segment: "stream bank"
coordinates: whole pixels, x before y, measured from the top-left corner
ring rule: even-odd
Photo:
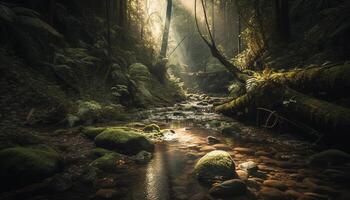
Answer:
[[[335,157],[329,157],[317,167],[309,165],[310,157],[319,151],[319,147],[289,134],[279,133],[246,125],[224,116],[212,112],[212,104],[226,99],[193,94],[187,97],[188,101],[171,107],[157,108],[132,114],[134,121],[128,124],[117,122],[109,124],[100,124],[99,127],[128,126],[140,128],[145,124],[155,123],[166,130],[160,140],[155,142],[155,148],[152,159],[145,163],[139,165],[131,156],[122,156],[118,161],[116,171],[91,171],[91,164],[96,158],[96,151],[94,143],[82,135],[79,128],[56,130],[39,130],[42,136],[48,137],[49,145],[59,150],[64,158],[65,167],[63,172],[47,179],[41,183],[35,184],[16,191],[1,194],[1,199],[108,199],[163,200],[172,199],[207,200],[216,199],[209,194],[210,186],[200,184],[193,174],[194,167],[197,161],[207,153],[216,150],[223,150],[229,153],[235,162],[237,174],[247,187],[247,191],[234,198],[243,199],[263,199],[268,200],[281,199],[347,199],[350,174],[350,167],[346,160],[342,163],[336,162],[331,165],[333,161],[337,161]],[[216,140],[215,144],[208,143],[209,137]],[[223,181],[218,178],[216,185]],[[220,199],[232,199],[232,196],[227,198],[220,197]]]

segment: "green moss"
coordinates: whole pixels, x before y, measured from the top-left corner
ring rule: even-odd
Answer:
[[[103,148],[96,148],[92,150],[92,154],[96,157],[98,158],[106,155],[111,153],[115,153],[114,152]]]
[[[110,172],[116,171],[119,167],[120,169],[120,161],[123,161],[124,157],[123,155],[116,153],[108,153],[97,159],[90,164],[90,166],[94,167],[103,171]]]
[[[235,175],[235,164],[229,153],[228,153],[224,151],[213,151],[207,154],[198,161],[195,166],[194,172],[197,178],[206,182],[209,182],[217,177],[221,176],[225,179],[229,179],[234,177]]]
[[[104,131],[95,138],[95,142],[98,147],[106,148],[107,149],[112,150],[125,154],[136,154],[141,151],[144,150],[149,151],[153,151],[154,147],[154,145],[144,136],[138,132],[134,129],[132,129],[124,127],[116,127],[114,128],[110,128]]]
[[[104,127],[84,127],[82,131],[83,135],[84,135],[88,138],[91,139],[95,139],[96,136],[101,133],[105,130],[107,129]]]
[[[62,166],[62,159],[60,155],[53,149],[49,147],[45,146],[35,146],[33,147],[16,147],[5,149],[0,152],[0,163],[1,161],[0,169],[1,181],[6,181],[7,185],[9,183],[15,185],[22,185],[40,180],[50,176],[57,172],[61,170]]]
[[[99,103],[95,101],[78,101],[78,109],[76,115],[80,120],[85,121],[92,121],[94,122],[104,120],[123,120],[127,118],[124,111],[124,107],[121,105],[109,104],[111,105],[102,105]]]
[[[156,124],[150,124],[146,126],[143,128],[143,131],[148,133],[151,132],[160,132],[161,131],[160,127]]]
[[[147,67],[144,65],[140,63],[133,63],[129,68],[129,73],[131,77],[134,81],[142,82],[146,82],[150,80],[151,79],[151,75]]]
[[[221,122],[216,120],[213,120],[209,122],[210,127],[220,127],[221,126]]]

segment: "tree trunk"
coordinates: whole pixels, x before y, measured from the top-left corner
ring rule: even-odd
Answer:
[[[111,4],[110,0],[105,0],[106,8],[105,7],[106,11],[106,17],[107,33],[107,42],[108,56],[110,60],[111,57],[111,35],[110,18],[110,2]]]
[[[286,85],[300,92],[306,93],[319,98],[330,100],[345,98],[350,96],[346,91],[350,91],[350,64],[340,64],[340,65],[310,68],[301,70],[294,70],[289,72],[277,73],[273,74],[271,77],[273,80]]]
[[[258,108],[262,108],[277,112],[281,116],[288,120],[300,122],[319,131],[320,133],[324,134],[324,139],[328,140],[332,139],[340,141],[346,138],[347,132],[350,128],[350,109],[349,109],[324,101],[305,95],[281,84],[275,83],[271,81],[267,81],[261,85],[255,90],[248,93],[228,103],[216,107],[215,110],[229,116],[238,118],[249,117],[256,117]]]
[[[49,8],[48,19],[48,23],[51,25],[53,25],[54,21],[55,14],[56,8],[56,0],[49,0]]]
[[[275,15],[276,31],[280,39],[284,41],[288,41],[290,38],[290,26],[289,11],[289,7],[288,0],[275,0]]]
[[[160,52],[160,58],[166,58],[167,56],[168,42],[170,30],[171,19],[172,11],[172,0],[168,0],[167,3],[166,19],[165,24],[163,35],[162,42],[162,44]]]

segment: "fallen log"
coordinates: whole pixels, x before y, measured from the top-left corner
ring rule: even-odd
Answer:
[[[215,110],[229,116],[237,118],[256,117],[257,109],[261,107],[275,111],[280,115],[291,120],[301,122],[317,130],[324,135],[324,139],[331,143],[335,143],[337,141],[342,141],[346,136],[349,129],[350,131],[350,109],[346,108],[321,100],[309,96],[296,91],[282,84],[270,80],[261,84],[254,90],[230,102],[216,107]]]
[[[350,96],[346,91],[350,91],[350,64],[341,64],[337,65],[333,65],[320,67],[315,67],[303,69],[280,73],[275,73],[271,75],[270,79],[285,84],[294,89],[300,92],[313,96],[324,99],[330,100],[348,97]]]

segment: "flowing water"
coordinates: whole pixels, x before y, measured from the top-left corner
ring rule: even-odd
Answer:
[[[53,193],[52,189],[43,191],[41,187],[22,191],[25,195],[29,194],[28,198],[19,198],[18,192],[12,193],[8,199],[23,199],[38,200],[49,199],[53,200],[70,199],[82,200],[89,199],[152,200],[210,200],[214,199],[208,194],[209,187],[201,185],[193,175],[193,170],[197,161],[208,152],[215,150],[223,150],[229,152],[236,164],[236,171],[240,179],[245,181],[249,189],[249,195],[239,199],[252,200],[259,199],[264,188],[268,186],[283,191],[276,194],[285,196],[273,199],[294,199],[297,194],[315,197],[310,199],[337,199],[343,193],[348,194],[350,175],[350,165],[331,167],[320,169],[310,168],[307,164],[308,157],[317,151],[314,145],[296,137],[292,134],[286,134],[282,132],[274,132],[238,122],[230,118],[212,112],[212,104],[224,100],[220,98],[213,98],[197,95],[189,98],[188,102],[170,107],[153,109],[137,113],[133,115],[134,122],[140,122],[146,124],[155,123],[168,130],[161,139],[155,145],[155,151],[152,159],[148,164],[138,165],[132,162],[119,172],[102,174],[98,179],[115,180],[117,185],[101,188],[95,185],[88,185],[79,181],[84,176],[84,170],[92,161],[89,156],[95,144],[83,137],[79,133],[75,135],[69,134],[58,137],[52,137],[52,145],[59,146],[64,140],[67,147],[71,148],[66,156],[77,161],[68,167],[58,180],[58,193]],[[258,169],[254,172],[248,172],[241,163],[254,162]],[[208,144],[208,136],[215,137],[219,142],[215,144]],[[223,134],[222,129],[226,127],[230,127],[228,135]],[[268,180],[280,181],[276,186],[272,185]],[[68,181],[63,177],[76,177]],[[291,198],[292,193],[295,197]]]

